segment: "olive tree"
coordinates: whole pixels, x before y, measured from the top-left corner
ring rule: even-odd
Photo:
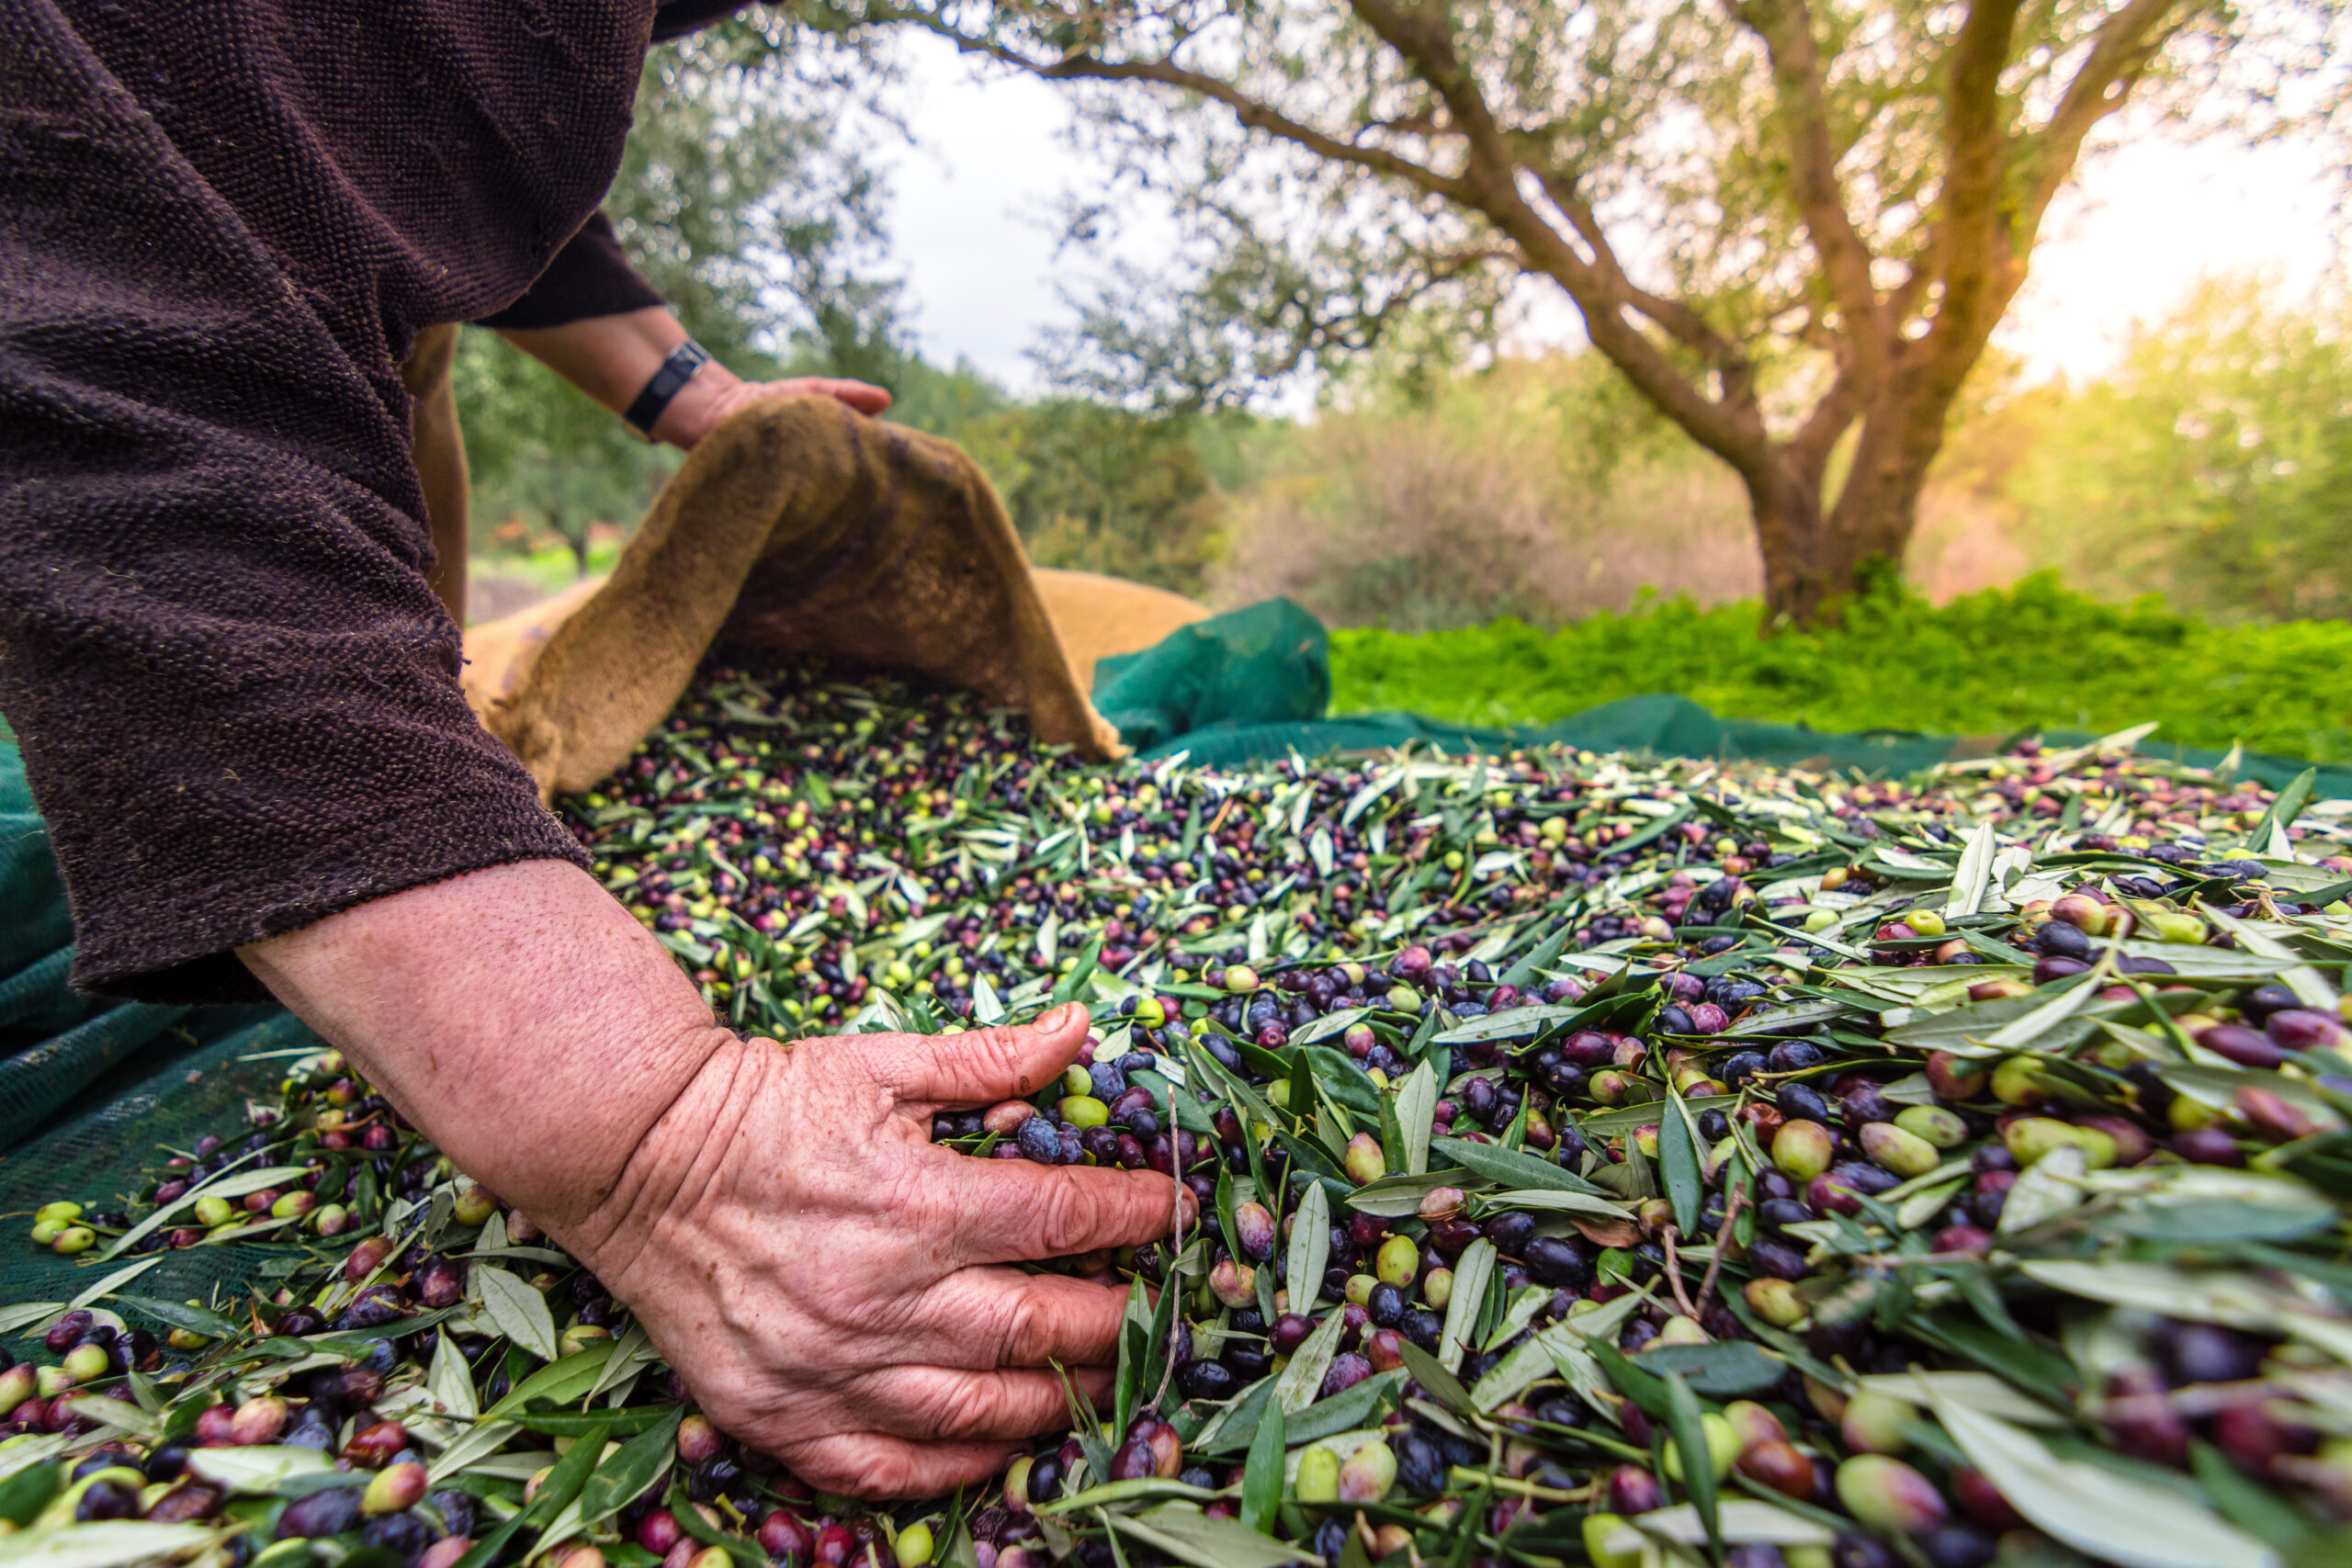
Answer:
[[[1529,285],[1571,302],[1588,337],[1645,400],[1739,474],[1751,505],[1770,611],[1804,623],[1825,614],[1879,561],[1900,561],[1955,396],[2021,286],[2052,204],[2101,140],[2165,114],[2200,130],[2276,130],[2325,68],[2332,0],[2241,8],[2202,0],[836,0],[865,22],[920,26],[1041,79],[1082,85],[1095,120],[1123,139],[1128,172],[1173,190],[1205,261],[1182,310],[1155,317],[1132,291],[1096,324],[1113,354],[1199,386],[1347,352],[1441,310],[1484,311]]]

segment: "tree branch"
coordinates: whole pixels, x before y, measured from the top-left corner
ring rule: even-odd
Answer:
[[[1487,216],[1540,270],[1559,284],[1577,307],[1591,342],[1648,399],[1690,434],[1747,476],[1761,476],[1772,459],[1769,438],[1742,358],[1716,364],[1725,395],[1713,400],[1626,317],[1628,308],[1648,315],[1643,298],[1653,299],[1666,315],[1650,318],[1679,338],[1676,326],[1702,338],[1713,331],[1686,309],[1634,288],[1597,223],[1578,231],[1594,252],[1589,263],[1523,198],[1519,177],[1524,164],[1482,95],[1473,73],[1463,69],[1441,18],[1402,10],[1388,0],[1349,0],[1351,10],[1440,96],[1468,148],[1461,199]]]
[[[2099,28],[2091,51],[2046,126],[2035,140],[2036,163],[2026,204],[2025,237],[2030,243],[2048,206],[2071,173],[2088,133],[2101,118],[2121,107],[2132,89],[2190,13],[2178,0],[2132,0]],[[2180,14],[2165,26],[2167,17],[2177,10]]]
[[[1329,161],[1401,179],[1429,193],[1461,201],[1467,198],[1466,183],[1384,148],[1363,146],[1340,139],[1290,117],[1215,76],[1179,66],[1167,59],[1119,62],[1080,51],[1049,62],[1037,61],[1001,42],[967,35],[926,10],[893,4],[868,4],[865,14],[872,21],[912,24],[950,40],[963,52],[978,53],[1046,80],[1143,81],[1173,87],[1227,107],[1244,127],[1275,136]]]
[[[1871,275],[1872,253],[1851,220],[1837,172],[1838,154],[1830,129],[1812,13],[1806,0],[1729,0],[1730,12],[1764,43],[1773,73],[1792,175],[1792,191],[1802,220],[1853,344],[1852,372],[1864,387],[1875,384],[1883,373],[1891,341],[1883,304]]]

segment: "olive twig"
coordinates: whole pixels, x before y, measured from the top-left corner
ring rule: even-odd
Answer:
[[[1744,1186],[1733,1186],[1728,1194],[1725,1214],[1717,1230],[1714,1239],[1713,1255],[1703,1274],[1696,1300],[1699,1310],[1703,1311],[1716,1284],[1726,1250],[1732,1240],[1733,1228],[1738,1216],[1747,1201],[1747,1189]]]

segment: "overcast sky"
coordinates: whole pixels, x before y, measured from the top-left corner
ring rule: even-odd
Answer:
[[[936,39],[908,38],[908,106],[920,145],[895,159],[894,246],[908,275],[925,350],[942,363],[962,356],[1019,389],[1033,382],[1025,351],[1041,325],[1059,319],[1050,210],[1057,192],[1087,186],[1094,167],[1073,147],[1060,95],[1046,85],[1023,78],[980,77]],[[2293,289],[2307,288],[2326,262],[2326,197],[2312,154],[2288,147],[2260,152],[2143,142],[2101,163],[2051,225],[2027,290],[2004,329],[2004,339],[2037,372],[2093,376],[2111,362],[2133,319],[2161,315],[2201,274],[2271,268]]]

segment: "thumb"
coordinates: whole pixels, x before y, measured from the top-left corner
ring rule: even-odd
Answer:
[[[1089,1014],[1084,1007],[1072,1001],[1055,1009],[1027,1025],[994,1026],[954,1036],[880,1035],[860,1037],[875,1077],[901,1102],[948,1104],[985,1104],[1034,1094],[1074,1061],[1086,1043]]]

